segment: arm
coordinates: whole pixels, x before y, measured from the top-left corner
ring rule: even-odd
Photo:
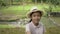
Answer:
[[[26,33],[27,34],[31,34],[28,30]]]
[[[26,34],[31,34],[30,29],[28,23],[26,26]]]

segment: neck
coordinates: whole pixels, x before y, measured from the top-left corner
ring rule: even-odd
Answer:
[[[39,25],[39,23],[35,23],[33,22],[34,25],[37,26]]]

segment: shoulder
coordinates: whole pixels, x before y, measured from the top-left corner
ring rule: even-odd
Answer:
[[[27,23],[26,26],[29,26],[30,24],[31,23]]]
[[[29,28],[31,23],[27,23],[26,26],[26,28]]]
[[[30,31],[29,25],[31,24],[29,23],[27,24],[26,25],[26,32],[29,31]]]

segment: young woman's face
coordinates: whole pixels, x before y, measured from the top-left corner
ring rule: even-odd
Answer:
[[[37,13],[33,13],[31,17],[32,21],[35,23],[39,23],[40,19],[41,18],[40,13],[36,12]]]

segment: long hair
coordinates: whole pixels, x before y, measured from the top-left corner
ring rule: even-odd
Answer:
[[[29,23],[33,20],[31,19],[30,19]]]

